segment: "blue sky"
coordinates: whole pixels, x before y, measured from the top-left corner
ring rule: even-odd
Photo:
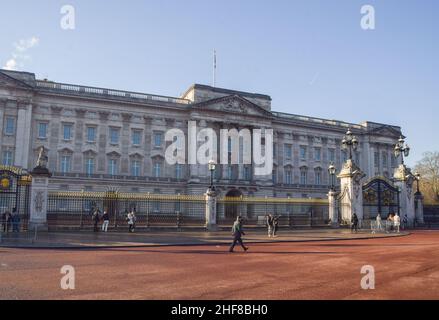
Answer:
[[[354,0],[290,1],[231,0],[213,1],[206,0],[124,1],[15,1],[2,2],[0,26],[0,63],[3,68],[15,50],[13,45],[24,39],[38,38],[38,44],[27,50],[17,69],[36,73],[37,77],[57,81],[174,96],[178,96],[193,83],[212,84],[212,50],[217,49],[217,86],[245,91],[269,94],[273,100],[273,110],[359,123],[365,120],[400,125],[408,137],[408,142],[412,147],[412,154],[407,160],[410,165],[421,158],[424,151],[439,150],[436,131],[439,114],[439,37],[439,0],[398,0],[360,1]],[[66,4],[73,5],[76,11],[76,30],[64,30],[60,27],[61,7]],[[375,7],[376,30],[366,31],[360,27],[361,8],[365,3]]]

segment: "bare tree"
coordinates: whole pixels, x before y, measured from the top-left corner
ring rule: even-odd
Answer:
[[[439,152],[427,152],[423,154],[423,158],[416,164],[415,169],[421,175],[420,184],[421,192],[423,193],[426,202],[439,202]]]

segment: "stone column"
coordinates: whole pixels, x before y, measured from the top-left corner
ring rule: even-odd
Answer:
[[[36,228],[41,231],[48,231],[47,218],[47,211],[48,189],[49,178],[51,175],[46,167],[37,166],[31,173],[32,177],[31,192],[30,217],[29,224],[29,230],[33,230]]]
[[[415,203],[414,198],[413,187],[414,177],[410,169],[403,164],[400,164],[398,168],[395,171],[394,176],[395,184],[399,189],[399,195],[400,213],[401,221],[406,214],[409,225],[413,225],[415,222]]]
[[[339,227],[338,218],[338,214],[336,204],[336,198],[338,193],[336,191],[332,190],[330,190],[328,194],[329,210],[329,218],[331,222],[331,227],[333,228],[337,228]]]
[[[205,192],[206,208],[205,216],[206,220],[206,229],[209,231],[213,231],[217,230],[217,196],[216,191],[210,188],[208,188],[206,194]]]
[[[28,167],[29,152],[30,148],[31,131],[31,122],[32,106],[29,102],[25,101],[18,101],[18,113],[16,125],[16,146],[14,159],[15,165],[24,168]]]
[[[424,224],[424,223],[423,202],[424,198],[422,194],[420,192],[416,192],[415,195],[415,215],[416,223],[419,224]]]
[[[357,165],[352,160],[348,159],[345,163],[340,173],[337,177],[341,180],[341,187],[340,202],[341,216],[341,220],[349,224],[354,212],[359,219],[360,227],[363,219],[363,204],[362,183],[362,179],[366,176]]]

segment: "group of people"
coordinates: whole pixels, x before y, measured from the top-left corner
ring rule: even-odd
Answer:
[[[12,232],[20,232],[20,225],[21,219],[18,212],[16,208],[13,208],[12,213],[8,210],[5,211],[2,215],[2,231],[6,233],[11,231],[12,228]]]
[[[408,218],[406,214],[405,216],[404,214],[402,226],[401,224],[401,220],[400,216],[396,213],[389,213],[386,220],[387,222],[385,228],[386,233],[393,231],[400,233],[400,228],[404,229],[403,230],[407,228],[408,224]],[[377,229],[381,231],[383,228],[382,219],[380,214],[378,214],[376,218]]]
[[[400,216],[396,213],[389,213],[386,220],[385,228],[383,228],[383,224],[380,212],[377,214],[376,221],[376,230],[381,231],[385,229],[386,233],[393,231],[399,233],[401,226],[403,230],[407,228],[408,222],[407,214],[404,217],[402,227],[401,224],[401,220]],[[354,213],[351,220],[351,232],[358,232],[358,228],[359,222],[358,216]],[[374,229],[373,233],[376,231]]]
[[[102,221],[102,225],[101,228],[102,232],[107,232],[109,224],[110,218],[108,213],[107,210],[103,210],[102,216],[100,209],[96,207],[97,208],[92,208],[91,218],[92,218],[94,232],[98,232],[99,230],[99,222]],[[126,210],[124,215],[126,221],[128,225],[128,230],[131,234],[135,230],[136,218],[135,210],[134,209],[130,211]]]
[[[279,223],[279,216],[273,216],[273,214],[269,213],[266,217],[266,224],[268,228],[268,237],[275,237],[278,235],[276,235]]]

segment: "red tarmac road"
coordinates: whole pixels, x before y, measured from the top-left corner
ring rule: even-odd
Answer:
[[[0,248],[0,299],[439,299],[439,231],[418,231],[411,235],[403,237],[379,239],[289,243],[249,244],[250,250],[244,254],[239,247],[234,254],[227,253],[227,246],[195,246],[135,248],[118,248],[94,250],[53,250]],[[76,278],[74,290],[61,290],[60,283],[62,276],[60,270],[63,265],[71,265],[75,268]],[[364,275],[359,272],[364,264],[375,267],[375,290],[363,290],[359,284]]]

